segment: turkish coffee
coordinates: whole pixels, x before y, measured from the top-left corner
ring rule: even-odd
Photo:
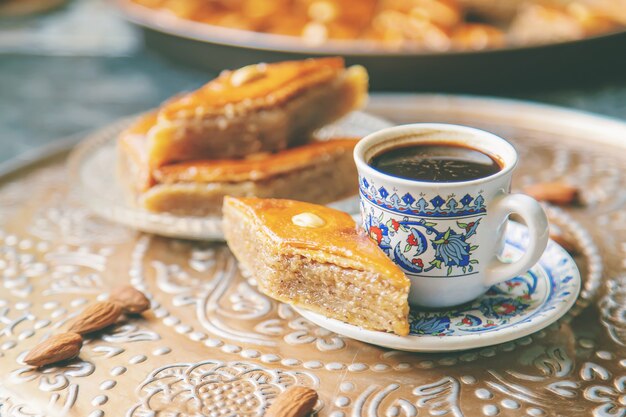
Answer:
[[[496,159],[489,155],[476,149],[453,143],[418,143],[388,149],[370,159],[368,165],[383,173],[401,178],[429,182],[458,182],[469,181],[487,177],[499,172],[502,168]]]

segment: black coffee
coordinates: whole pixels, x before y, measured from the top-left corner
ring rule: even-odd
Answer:
[[[380,172],[397,177],[428,182],[452,182],[467,181],[487,177],[500,171],[501,167],[494,158],[478,150],[454,144],[435,144],[423,143],[394,148],[385,151],[373,157],[368,164]]]

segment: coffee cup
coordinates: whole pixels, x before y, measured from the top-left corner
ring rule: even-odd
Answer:
[[[471,301],[484,293],[492,286],[524,273],[539,260],[548,242],[548,222],[544,211],[538,202],[526,195],[510,193],[511,178],[519,158],[513,146],[503,139],[491,133],[470,127],[446,124],[420,123],[387,128],[366,136],[355,146],[354,157],[359,175],[361,224],[365,231],[411,280],[409,304],[435,308],[449,307]],[[436,175],[431,178],[412,178],[411,164],[406,176],[399,176],[374,167],[372,161],[387,153],[401,157],[425,148],[433,149],[449,148],[453,159],[471,151],[486,155],[497,164],[495,171],[480,177],[464,176],[463,164],[448,164],[455,168],[445,180],[438,180]],[[528,227],[529,240],[523,255],[511,264],[498,259],[504,247],[504,238],[509,215],[516,213]],[[447,165],[434,158],[423,163],[435,163],[438,170]],[[426,169],[424,175],[431,175]]]

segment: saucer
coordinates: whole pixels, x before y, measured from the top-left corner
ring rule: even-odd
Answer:
[[[432,310],[413,308],[410,313],[410,335],[400,336],[386,332],[366,330],[301,308],[295,308],[304,317],[314,323],[335,333],[368,343],[397,350],[420,352],[438,352],[464,350],[498,344],[520,338],[540,330],[553,323],[565,314],[576,301],[581,285],[580,273],[573,259],[563,248],[553,241],[549,241],[547,248],[537,264],[524,274],[490,288],[487,293],[470,303],[446,309]],[[528,241],[528,229],[519,223],[509,222],[507,229],[505,249],[502,255],[503,260],[514,260],[521,256]]]
[[[118,135],[132,123],[134,119],[126,119],[97,131],[87,137],[73,150],[68,163],[71,185],[78,192],[82,202],[91,210],[105,219],[142,231],[164,236],[188,239],[215,240],[224,240],[221,224],[221,216],[182,216],[165,213],[154,213],[135,206],[131,202],[127,192],[117,179],[116,143]],[[333,137],[363,137],[373,132],[390,126],[389,122],[362,112],[353,112],[340,120],[317,131],[315,136],[321,139],[329,139]],[[327,205],[352,214],[359,211],[358,199],[356,195]]]

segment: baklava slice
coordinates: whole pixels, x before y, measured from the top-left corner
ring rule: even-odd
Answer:
[[[136,203],[141,207],[153,212],[166,212],[178,215],[191,216],[220,215],[222,210],[222,202],[225,195],[248,197],[252,196],[286,198],[325,204],[358,194],[358,178],[352,154],[358,139],[350,138],[337,138],[323,141],[313,141],[303,145],[274,153],[255,154],[242,159],[192,161],[166,165],[153,170],[150,177],[146,177],[144,157],[141,148],[134,148],[127,142],[126,155],[122,155],[126,174],[121,174],[132,184],[145,184],[144,188],[132,190]]]
[[[350,112],[363,106],[367,96],[368,77],[364,67],[354,66],[346,69],[342,58],[322,58],[253,65],[233,71],[227,71],[198,90],[175,98],[161,106],[151,127],[147,133],[147,157],[150,168],[156,168],[168,164],[203,159],[221,159],[240,158],[253,153],[277,151],[308,141],[313,131],[338,119]]]
[[[280,301],[311,310],[336,319],[368,329],[407,335],[409,331],[408,317],[409,309],[407,300],[410,284],[409,280],[402,272],[379,248],[376,243],[357,230],[354,220],[346,213],[323,206],[291,200],[225,197],[223,212],[223,226],[228,245],[238,260],[242,269],[256,278],[260,291]]]

